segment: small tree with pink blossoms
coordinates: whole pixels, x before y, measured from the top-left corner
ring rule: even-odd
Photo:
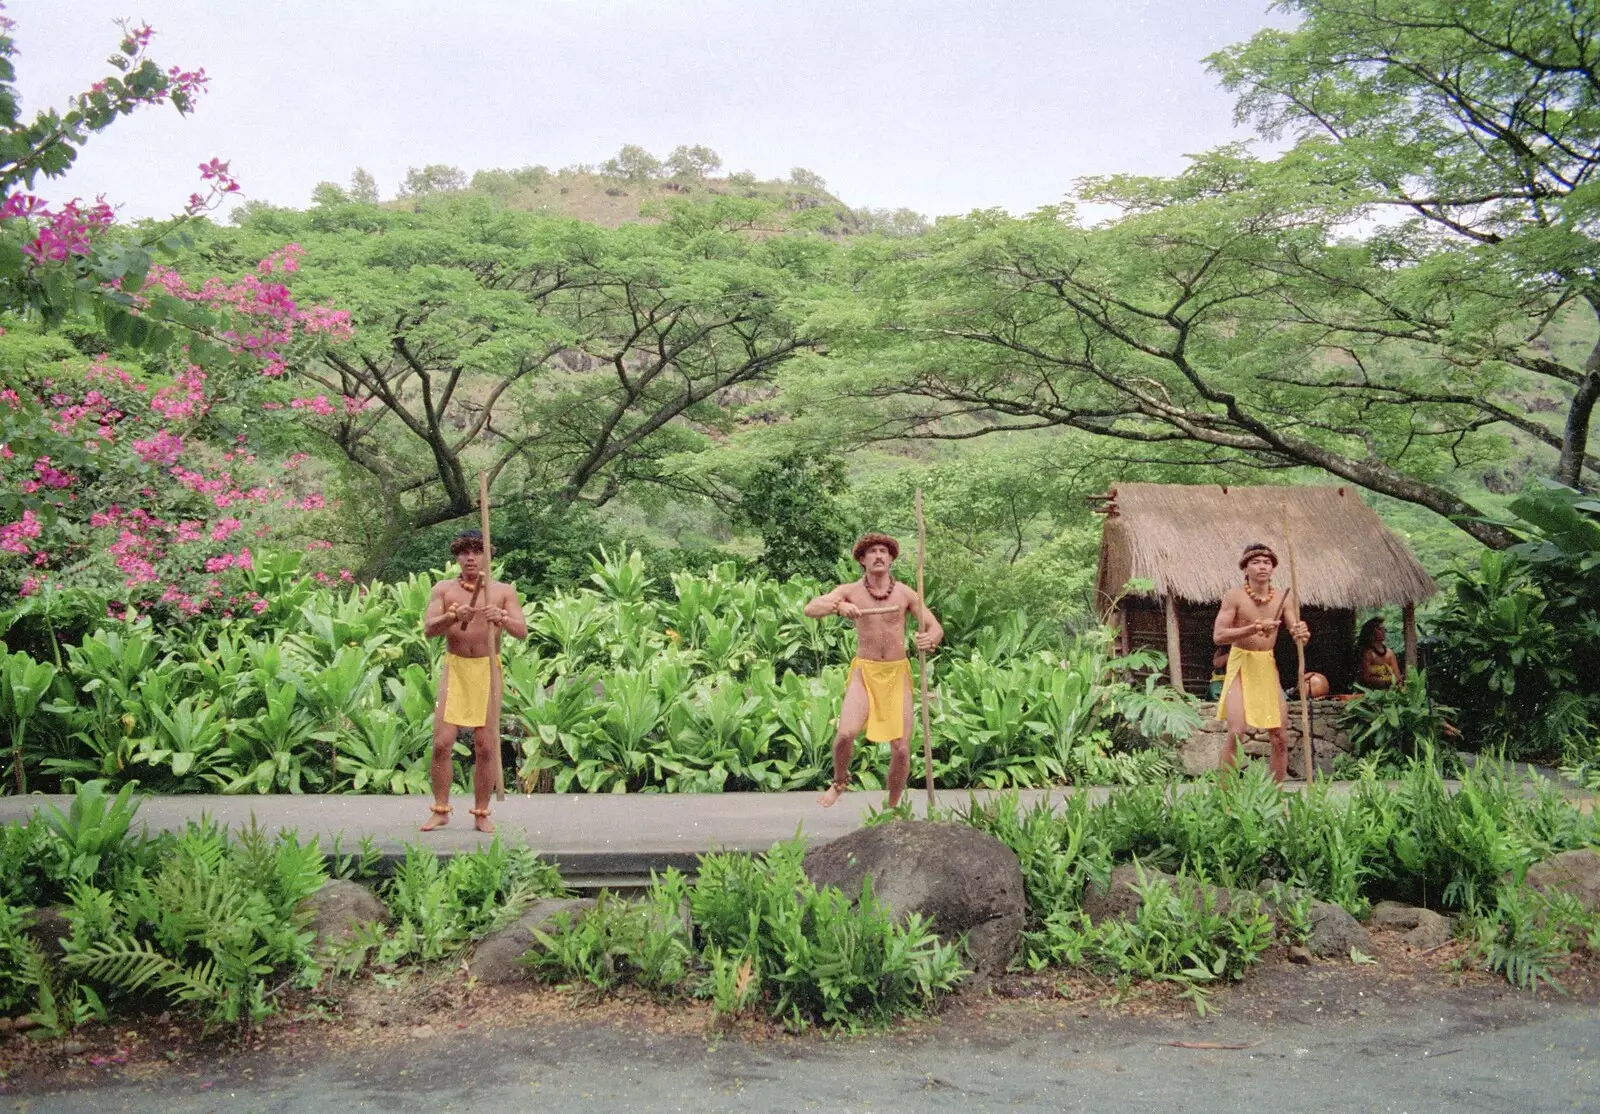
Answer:
[[[13,21],[0,15],[0,309],[53,324],[75,312],[93,311],[117,342],[164,342],[173,335],[151,327],[159,323],[132,313],[155,250],[171,250],[183,223],[239,189],[217,159],[201,166],[203,190],[191,196],[181,215],[141,238],[105,236],[115,216],[104,197],[90,203],[75,199],[53,207],[33,191],[39,177],[56,178],[69,170],[86,140],[141,106],[167,103],[186,115],[208,82],[204,70],[160,65],[147,55],[153,28],[123,23],[120,43],[108,61],[113,71],[70,100],[64,110],[46,109],[24,122],[15,85]]]
[[[270,383],[289,352],[348,336],[348,318],[326,307],[299,308],[269,275],[295,267],[292,253],[279,253],[246,280],[187,289],[151,260],[151,251],[172,249],[183,225],[239,189],[226,164],[214,159],[200,168],[204,191],[191,196],[181,215],[141,240],[113,226],[113,209],[102,199],[54,206],[25,189],[68,170],[86,138],[143,104],[169,103],[186,115],[206,83],[205,71],[159,66],[146,54],[153,30],[125,24],[111,74],[57,110],[22,123],[14,86],[12,22],[0,16],[0,308],[25,335],[91,310],[112,345],[156,357],[157,372],[104,359],[22,359],[0,387],[0,596],[40,597],[65,586],[85,590],[90,598],[186,616],[253,606],[258,602],[238,586],[272,536],[305,533],[307,514],[322,510],[323,497],[300,480],[300,456],[274,464],[258,460],[246,436],[237,433],[218,444],[218,413],[243,406],[290,409],[296,401]]]

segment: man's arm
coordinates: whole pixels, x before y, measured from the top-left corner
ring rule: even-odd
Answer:
[[[859,618],[859,608],[845,597],[845,585],[840,585],[830,592],[814,598],[803,607],[803,614],[809,618],[820,618],[836,614],[847,619]]]
[[[425,637],[437,637],[443,635],[449,627],[458,621],[458,615],[447,614],[445,610],[443,585],[436,585],[431,593],[423,624]]]
[[[1285,612],[1286,624],[1292,638],[1298,643],[1303,645],[1311,640],[1309,627],[1300,619],[1298,598],[1291,597],[1285,604]]]
[[[918,629],[914,640],[919,651],[931,651],[942,642],[943,634],[942,626],[937,620],[922,598],[911,591],[912,603],[911,611],[915,618]]]
[[[1264,633],[1261,623],[1255,622],[1238,625],[1238,598],[1231,589],[1223,598],[1213,629],[1213,644],[1231,645],[1242,639]]]
[[[507,634],[514,638],[521,639],[525,638],[527,633],[527,624],[520,600],[514,589],[506,584],[500,607],[491,609],[486,616],[491,623],[498,623]]]

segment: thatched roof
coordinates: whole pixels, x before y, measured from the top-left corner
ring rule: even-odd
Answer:
[[[1104,603],[1119,595],[1129,578],[1153,581],[1158,599],[1170,595],[1193,603],[1217,603],[1228,589],[1243,582],[1237,561],[1245,544],[1261,540],[1275,549],[1281,561],[1276,582],[1289,583],[1288,549],[1284,539],[1283,508],[1288,507],[1288,526],[1294,540],[1300,592],[1307,607],[1366,608],[1422,602],[1434,593],[1435,584],[1394,532],[1348,486],[1248,487],[1201,485],[1123,484],[1114,488],[1107,503],[1097,583]]]

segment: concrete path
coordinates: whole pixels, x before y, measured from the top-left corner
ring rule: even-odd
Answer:
[[[820,843],[848,834],[885,801],[882,792],[850,792],[832,809],[820,808],[814,791],[783,793],[659,794],[513,794],[492,805],[500,833],[509,841],[524,844],[559,865],[572,884],[583,890],[603,884],[635,885],[668,866],[692,871],[699,855],[718,850],[761,852],[798,834]],[[368,795],[195,795],[145,797],[138,816],[150,833],[181,831],[187,823],[206,817],[233,830],[255,823],[274,831],[293,829],[303,838],[317,836],[324,847],[353,852],[366,837],[388,862],[402,856],[407,845],[419,843],[447,854],[470,849],[488,840],[471,828],[471,798],[457,796],[448,828],[423,835],[417,828],[427,818],[427,798]],[[66,811],[72,798],[37,794],[26,797],[0,796],[0,824],[26,822],[44,802]],[[1113,791],[1106,787],[1062,788],[1018,791],[1025,807],[1086,792],[1098,804]],[[995,791],[942,791],[937,800],[944,809],[993,798]],[[919,790],[906,794],[919,816],[925,814],[925,795]],[[1347,792],[1352,783],[1334,783],[1334,792]],[[1179,793],[1204,783],[1178,783]],[[1303,783],[1289,782],[1287,791],[1303,791]],[[1594,804],[1592,798],[1578,803],[1585,811]]]
[[[850,792],[832,809],[821,809],[813,792],[786,793],[660,794],[513,794],[492,806],[499,832],[509,841],[525,844],[556,863],[569,878],[584,881],[647,879],[650,870],[695,868],[698,856],[713,851],[764,852],[777,842],[802,834],[813,841],[827,841],[852,832],[885,800],[881,792]],[[428,816],[428,800],[424,797],[275,795],[180,795],[148,797],[141,803],[138,818],[150,832],[181,831],[188,822],[206,817],[233,830],[256,823],[273,830],[294,829],[303,839],[316,835],[326,850],[337,837],[343,852],[353,851],[366,836],[387,859],[401,855],[413,842],[448,853],[470,849],[491,839],[472,830],[468,796],[452,799],[455,811],[447,828],[424,835],[417,828]],[[71,797],[35,795],[28,797],[0,797],[0,823],[26,822],[43,802],[67,810]],[[1022,791],[1025,805],[1074,793],[1074,789]],[[953,792],[940,795],[940,807],[960,806],[970,794]],[[918,814],[925,814],[925,798],[920,792],[913,797]],[[1103,800],[1107,789],[1082,789]],[[994,794],[981,790],[971,795],[984,800]]]

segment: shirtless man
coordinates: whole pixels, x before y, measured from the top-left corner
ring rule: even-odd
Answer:
[[[474,807],[470,811],[479,832],[494,832],[489,806],[499,764],[495,736],[489,726],[499,714],[501,699],[500,671],[494,654],[498,644],[497,629],[519,639],[526,637],[527,627],[519,599],[511,585],[489,581],[483,595],[479,597],[480,579],[486,578],[482,534],[476,529],[457,534],[450,547],[461,571],[457,579],[440,582],[433,589],[424,620],[425,636],[446,638],[446,652],[434,713],[431,779],[434,800],[429,818],[420,827],[425,832],[447,825],[452,809],[448,799],[453,780],[452,755],[458,727],[474,727]]]
[[[914,614],[918,628],[914,641],[919,651],[931,651],[942,641],[943,629],[913,589],[892,579],[891,567],[899,552],[898,542],[886,535],[869,533],[858,540],[852,551],[864,574],[860,581],[841,585],[807,603],[802,611],[809,619],[837,615],[856,623],[859,650],[850,665],[850,675],[833,747],[833,780],[818,800],[823,807],[831,807],[847,788],[855,741],[865,731],[869,742],[889,742],[888,806],[897,807],[906,784],[910,767],[909,742],[913,721],[911,674],[905,651],[906,615]]]
[[[1287,779],[1287,708],[1273,653],[1279,627],[1285,625],[1296,642],[1303,644],[1310,640],[1309,628],[1300,618],[1297,601],[1291,601],[1270,583],[1278,561],[1272,549],[1261,542],[1246,545],[1238,565],[1245,575],[1245,585],[1229,590],[1223,597],[1213,632],[1213,643],[1230,645],[1222,698],[1217,712],[1228,724],[1228,739],[1221,759],[1224,770],[1234,767],[1247,726],[1269,730],[1271,744],[1270,768],[1275,781]]]

